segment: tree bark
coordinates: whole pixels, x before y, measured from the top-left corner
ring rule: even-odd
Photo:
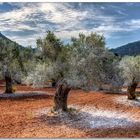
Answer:
[[[58,85],[55,95],[54,100],[54,105],[55,103],[54,108],[57,112],[57,110],[67,111],[67,100],[69,92],[71,89],[68,85],[64,84],[59,84],[61,85]]]
[[[135,99],[136,99],[135,91],[138,84],[139,83],[134,82],[133,83],[129,85],[127,91],[128,95],[128,99],[132,100]]]
[[[7,94],[13,93],[12,81],[11,74],[7,71],[6,73],[5,71],[5,76],[6,88],[5,93],[9,93]]]

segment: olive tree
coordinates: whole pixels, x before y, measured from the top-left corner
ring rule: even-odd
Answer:
[[[43,63],[38,65],[32,73],[33,74],[29,74],[29,78],[27,78],[35,84],[36,82],[38,86],[39,82],[41,85],[46,83],[46,81],[52,78],[56,79],[57,76],[57,87],[54,99],[54,109],[56,110],[60,110],[67,111],[67,98],[71,88],[79,88],[89,90],[96,90],[100,88],[102,84],[115,83],[119,83],[117,82],[117,78],[118,77],[114,76],[115,70],[115,65],[113,60],[115,56],[105,48],[105,41],[104,37],[95,33],[91,33],[91,34],[87,36],[83,34],[79,34],[79,38],[72,38],[72,42],[67,49],[63,46],[60,51],[57,58],[49,63]],[[66,49],[62,49],[64,47]],[[65,60],[63,59],[61,58],[65,58]]]
[[[49,59],[51,61],[56,61],[57,57],[58,57],[59,53],[61,50],[62,42],[55,36],[53,32],[49,31],[47,31],[47,34],[45,38],[41,39],[42,38],[37,39],[37,46],[40,50],[42,53],[43,60],[44,59]]]
[[[2,76],[3,77],[4,77],[6,84],[5,94],[6,93],[13,93],[13,85],[12,87],[13,81],[14,81],[18,82],[22,75],[23,66],[22,61],[19,54],[20,54],[19,49],[19,48],[18,44],[7,39],[0,38],[0,67],[1,65],[0,69]]]
[[[135,91],[138,84],[139,81],[140,83],[140,56],[127,56],[123,58],[122,59],[120,62],[120,66],[122,69],[122,75],[124,79],[126,85],[128,86],[127,91],[128,95],[128,99],[132,99],[131,100],[136,98]]]

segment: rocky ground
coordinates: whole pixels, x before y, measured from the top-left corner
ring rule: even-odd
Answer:
[[[53,96],[49,96],[41,99],[39,95],[38,98],[34,98],[34,96],[30,98],[18,99],[19,98],[11,99],[5,99],[7,100],[0,99],[0,137],[3,138],[56,138],[83,138],[106,137],[118,137],[116,138],[125,137],[140,137],[140,98],[134,101],[128,101],[125,94],[115,94],[100,92],[87,92],[79,90],[72,90],[69,95],[68,102],[70,108],[72,108],[69,114],[63,113],[61,112],[57,113],[49,111],[53,105]],[[54,95],[55,89],[50,88],[38,89],[34,89],[30,87],[24,86],[17,86],[16,89],[18,94],[30,94],[34,91],[35,93],[39,92],[44,94]],[[0,93],[2,93],[4,89],[1,85],[0,89]]]

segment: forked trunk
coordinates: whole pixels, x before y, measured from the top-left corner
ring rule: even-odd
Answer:
[[[9,93],[7,94],[13,93],[12,82],[11,74],[7,71],[5,74],[5,76],[6,88],[5,93]]]
[[[128,94],[128,99],[129,99],[131,100],[136,99],[135,91],[138,84],[138,83],[135,82],[131,84],[128,86],[127,92]]]
[[[67,102],[68,94],[71,88],[69,87],[67,86],[69,85],[64,84],[60,84],[57,88],[54,99],[54,105],[55,103],[54,108],[57,112],[57,110],[67,111]]]

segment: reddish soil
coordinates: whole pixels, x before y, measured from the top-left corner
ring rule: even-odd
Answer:
[[[59,123],[59,120],[56,122],[50,124],[45,118],[41,118],[34,116],[34,112],[37,110],[42,109],[47,107],[50,108],[53,106],[53,97],[49,98],[41,99],[40,98],[36,99],[32,98],[33,99],[13,100],[0,100],[0,134],[0,138],[44,138],[42,137],[49,138],[82,138],[105,137],[118,137],[116,138],[125,137],[140,137],[140,106],[129,106],[126,104],[122,104],[113,100],[116,98],[124,97],[127,95],[123,94],[112,94],[97,92],[87,92],[79,90],[72,90],[69,95],[68,102],[69,105],[77,105],[82,107],[87,106],[91,107],[91,108],[95,107],[98,109],[102,110],[117,111],[125,113],[129,113],[132,114],[133,119],[138,120],[135,124],[125,128],[121,127],[116,127],[103,129],[95,128],[80,128],[72,126],[70,126],[66,124]],[[28,86],[16,86],[16,92],[22,91],[26,91],[28,94],[28,91],[46,91],[44,92],[49,93],[53,94],[56,90],[52,88],[43,88],[43,89],[27,87]],[[4,90],[4,87],[0,86],[1,94]]]

